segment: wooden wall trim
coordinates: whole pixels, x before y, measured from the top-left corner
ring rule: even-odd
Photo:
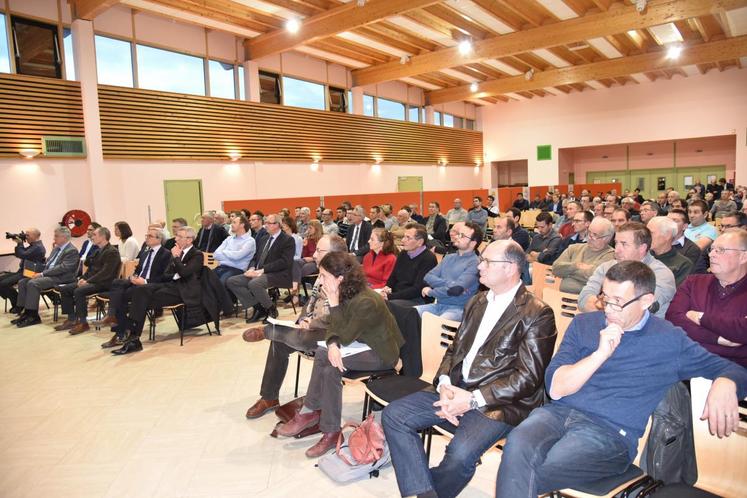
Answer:
[[[0,157],[19,157],[20,149],[35,149],[41,151],[41,137],[46,135],[63,136],[84,136],[83,113],[80,86],[79,82],[11,74],[0,74],[0,150]]]
[[[443,160],[452,165],[471,165],[482,160],[482,132],[462,130],[347,114],[249,102],[100,85],[99,98],[104,158],[115,158],[185,160],[227,160],[229,153],[238,152],[244,160],[298,162],[310,162],[316,157],[326,162],[372,163],[378,157],[390,164],[434,165]]]

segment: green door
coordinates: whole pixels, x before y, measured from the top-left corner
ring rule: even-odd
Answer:
[[[188,224],[196,229],[200,226],[200,216],[203,211],[203,202],[202,195],[201,180],[164,180],[164,185],[167,220],[167,226],[170,226],[171,222],[174,218],[181,217],[187,220]]]
[[[712,166],[708,166],[685,168],[677,168],[677,185],[676,190],[684,197],[691,186],[696,182],[700,180],[703,185],[707,185],[709,177],[714,176],[718,179],[724,177],[725,177],[725,165],[716,165]]]

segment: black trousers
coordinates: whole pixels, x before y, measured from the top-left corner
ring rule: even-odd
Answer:
[[[109,289],[109,284],[87,284],[80,286],[76,283],[72,283],[59,286],[61,297],[61,302],[62,312],[70,317],[74,317],[80,320],[84,320],[87,315],[87,297],[100,292],[104,292]]]
[[[10,301],[12,308],[17,305],[18,292],[14,287],[23,277],[22,273],[20,271],[16,272],[4,272],[0,273],[0,297],[7,299]]]
[[[177,287],[176,282],[167,282],[169,283],[148,284],[140,286],[133,286],[132,293],[130,311],[131,328],[132,336],[139,338],[143,330],[148,308],[158,308],[182,303],[183,301]]]

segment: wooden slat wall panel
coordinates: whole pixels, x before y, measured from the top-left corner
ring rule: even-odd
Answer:
[[[482,132],[461,130],[345,114],[231,100],[99,85],[99,97],[104,157],[109,158],[175,159],[226,159],[230,152],[238,152],[243,159],[263,161],[310,161],[319,156],[323,162],[371,163],[379,156],[387,163],[408,164],[434,164],[445,159],[450,165],[473,165],[482,159]]]
[[[19,149],[34,149],[41,150],[41,137],[45,135],[64,136],[84,136],[83,114],[79,82],[9,74],[0,74],[0,157],[19,157]]]

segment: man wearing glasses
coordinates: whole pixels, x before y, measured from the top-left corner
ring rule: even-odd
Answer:
[[[677,291],[665,318],[686,331],[689,337],[711,352],[747,367],[747,230],[742,228],[731,228],[723,232],[713,243],[710,248],[710,274],[691,275]]]
[[[614,251],[608,244],[614,233],[614,228],[611,222],[605,218],[595,218],[589,226],[588,235],[588,242],[584,244],[574,244],[568,247],[552,265],[552,270],[554,275],[562,278],[560,291],[576,294],[580,292],[598,266],[603,263],[614,259]],[[576,218],[581,217],[584,213],[577,213]]]
[[[648,309],[655,301],[656,275],[647,265],[638,261],[624,261],[616,264],[606,272],[601,297],[604,311],[579,314],[571,323],[558,350],[545,373],[545,381],[551,402],[533,411],[525,421],[510,433],[504,448],[496,484],[496,497],[501,498],[526,498],[570,487],[577,487],[624,473],[637,453],[638,439],[642,436],[651,414],[673,384],[694,377],[714,379],[701,419],[708,419],[710,430],[720,437],[728,436],[737,429],[739,421],[738,400],[747,395],[747,370],[709,352],[683,334],[681,329],[649,313]]]
[[[605,276],[608,270],[618,262],[625,261],[639,261],[650,267],[656,276],[655,281],[656,286],[652,311],[658,317],[663,318],[676,289],[674,276],[671,270],[664,264],[653,257],[650,253],[652,242],[651,233],[647,227],[639,222],[630,222],[618,228],[615,237],[615,260],[605,262],[599,265],[581,291],[579,297],[579,309],[586,312],[602,310],[602,302],[598,297],[601,291]]]
[[[415,307],[421,317],[424,312],[429,312],[446,319],[457,321],[461,320],[465,304],[477,291],[479,286],[478,277],[478,258],[476,249],[482,241],[482,231],[476,223],[467,221],[460,229],[457,235],[455,245],[457,252],[446,255],[440,263],[426,274],[424,279],[426,286],[421,290],[422,297],[429,297],[437,299],[437,303],[420,305]]]
[[[490,291],[479,293],[468,302],[457,334],[444,356],[432,386],[393,402],[384,409],[382,420],[402,496],[438,497],[455,497],[466,487],[473,475],[480,456],[527,417],[532,410],[541,405],[544,397],[544,371],[550,360],[557,333],[552,309],[526,290],[519,277],[526,258],[521,246],[510,240],[492,242],[483,252],[478,267],[481,281]],[[444,426],[455,433],[440,464],[430,469],[418,431],[434,425]]]

